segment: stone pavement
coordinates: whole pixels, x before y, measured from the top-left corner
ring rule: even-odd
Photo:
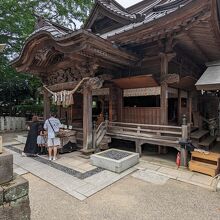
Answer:
[[[158,163],[150,162],[141,159],[139,164],[128,170],[120,174],[117,174],[91,165],[89,159],[81,158],[80,152],[76,152],[60,155],[58,161],[48,161],[46,156],[37,157],[33,158],[21,156],[21,152],[24,148],[24,144],[21,144],[17,141],[11,141],[9,142],[4,142],[3,144],[7,150],[11,152],[14,156],[14,172],[20,175],[25,174],[29,172],[51,184],[72,196],[80,200],[84,200],[94,194],[124,177],[125,176],[132,173],[132,177],[151,183],[158,185],[164,185],[170,179],[171,179],[199,186],[211,190],[213,190],[217,184],[213,178],[205,175],[188,171],[188,170],[159,164]]]
[[[80,200],[83,200],[119,180],[120,179],[136,170],[136,168],[134,167],[125,171],[120,174],[118,174],[102,169],[93,166],[89,164],[89,160],[80,157],[78,152],[69,153],[71,154],[60,155],[60,159],[56,161],[50,161],[44,157],[33,157],[33,158],[21,156],[21,151],[24,147],[24,145],[18,142],[14,141],[12,142],[5,142],[3,145],[7,151],[13,154],[14,160],[14,164],[15,172],[20,175],[29,172],[55,186],[71,195]]]
[[[173,167],[157,164],[141,160],[139,164],[135,166],[138,170],[138,171],[131,175],[134,177],[148,182],[152,182],[156,184],[165,184],[168,179],[172,179],[183,182],[202,187],[211,190],[216,190],[215,188],[217,183],[217,179],[215,179],[210,176],[205,175],[198,173],[189,171],[189,170],[182,168]],[[162,181],[161,179],[162,175],[164,177]]]

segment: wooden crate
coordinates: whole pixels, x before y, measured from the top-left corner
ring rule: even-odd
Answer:
[[[214,153],[209,152],[211,153],[206,154],[202,152],[193,151],[191,155],[191,160],[189,163],[189,168],[191,171],[195,171],[198,172],[212,176],[216,176],[219,172],[219,166],[220,154]]]

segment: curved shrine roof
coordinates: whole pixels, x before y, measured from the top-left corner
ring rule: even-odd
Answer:
[[[126,18],[132,19],[136,19],[136,15],[134,14],[129,13],[128,11],[115,1],[113,0],[97,0],[97,3],[101,5],[107,9],[108,10],[109,10],[117,15],[122,16]]]
[[[167,0],[165,1],[163,0],[149,1],[146,0],[142,2],[137,4],[136,3],[137,7],[136,9],[134,5],[129,8],[136,13],[140,14],[145,17],[143,21],[135,23],[134,22],[114,30],[113,30],[101,35],[101,37],[106,38],[111,37],[118,34],[123,33],[130,30],[155,20],[165,16],[183,7],[189,3],[193,1],[191,0]],[[139,7],[141,3],[142,7]]]
[[[196,12],[194,12],[195,8],[200,6],[200,0],[145,0],[126,9],[124,8],[114,0],[97,0],[93,10],[97,5],[101,5],[107,9],[110,12],[117,15],[128,18],[129,22],[121,27],[110,31],[101,35],[93,33],[89,31],[83,30],[72,30],[59,25],[48,21],[42,18],[38,18],[38,22],[36,26],[36,29],[27,39],[19,57],[12,62],[12,64],[16,63],[21,57],[25,50],[28,46],[34,40],[40,39],[40,37],[47,37],[51,38],[59,44],[63,42],[63,45],[75,36],[79,37],[83,35],[83,39],[88,39],[89,37],[91,41],[101,42],[101,45],[106,44],[108,48],[112,48],[116,47],[118,52],[122,48],[117,46],[109,40],[115,39],[112,37],[117,36],[123,37],[125,35],[119,35],[125,33],[129,36],[126,32],[130,33],[129,31],[142,26],[144,27],[141,30],[145,27],[144,25],[155,21],[159,21],[156,23],[163,27],[163,23],[157,23],[160,21],[164,21],[159,19],[165,17],[175,12],[177,16],[179,9],[182,14],[181,18],[183,22],[188,23],[183,19],[192,19],[184,14],[189,11],[191,16],[195,15]],[[169,26],[171,21],[175,21],[176,16],[171,16],[170,19],[166,20],[166,24]],[[149,32],[153,31],[154,26],[150,26]],[[127,51],[122,52],[126,57]],[[206,6],[204,2],[200,8]],[[191,11],[191,4],[193,5],[193,9]],[[137,21],[138,15],[139,17],[139,21]],[[185,12],[183,8],[186,8]],[[147,31],[148,27],[146,27]]]

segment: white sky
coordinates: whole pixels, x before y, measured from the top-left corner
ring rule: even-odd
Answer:
[[[115,0],[124,7],[126,8],[139,2],[143,0]]]

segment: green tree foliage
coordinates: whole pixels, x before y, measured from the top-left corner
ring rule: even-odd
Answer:
[[[4,54],[0,54],[0,107],[2,110],[1,105],[6,106],[18,105],[28,99],[36,101],[38,97],[38,89],[40,85],[40,81],[34,77],[26,74],[17,73],[9,64],[9,61],[15,58],[19,53],[25,40],[34,30],[36,18],[34,15],[39,15],[72,29],[74,29],[79,22],[84,22],[92,5],[92,0],[0,0],[0,43],[4,43],[7,45]]]

